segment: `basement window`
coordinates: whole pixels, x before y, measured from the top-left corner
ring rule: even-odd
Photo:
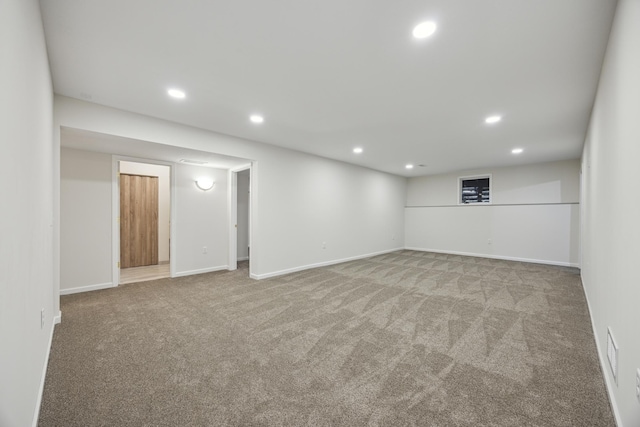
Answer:
[[[491,175],[481,175],[483,176],[461,177],[459,179],[459,204],[491,204]]]

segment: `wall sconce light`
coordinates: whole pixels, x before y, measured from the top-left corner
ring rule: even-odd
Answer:
[[[198,178],[195,182],[197,187],[202,190],[205,191],[209,190],[213,187],[215,183],[214,183],[213,179],[209,178]]]

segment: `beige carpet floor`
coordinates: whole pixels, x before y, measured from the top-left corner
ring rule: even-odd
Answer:
[[[614,426],[579,275],[576,269],[411,251],[403,251],[259,281],[249,280],[246,268],[175,279],[164,279],[62,297],[63,322],[55,329],[39,422],[39,426],[563,426]]]

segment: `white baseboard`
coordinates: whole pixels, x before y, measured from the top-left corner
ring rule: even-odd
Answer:
[[[591,307],[591,306],[584,282],[581,273],[581,281],[590,316],[590,319],[593,331],[595,342],[602,373],[604,377],[607,390],[612,411],[614,415],[617,427],[623,427],[619,409],[614,398],[612,381],[607,373],[609,369],[608,364],[604,358],[601,349]]]
[[[283,275],[304,270],[321,267],[342,263],[355,260],[367,258],[397,251],[405,249],[403,247],[396,248],[352,257],[311,264],[292,268],[269,273],[259,274],[250,274],[251,278],[259,280]]]
[[[115,287],[111,281],[107,283],[84,286],[72,288],[64,289],[60,289],[60,295],[65,295],[91,291],[109,288]]]
[[[61,323],[61,319],[62,315],[61,311],[58,311],[58,313],[53,319],[54,324],[59,324]]]
[[[222,265],[224,266],[219,266],[202,269],[192,270],[187,271],[177,272],[172,276],[174,277],[180,277],[205,273],[218,271],[223,270],[228,270],[230,266],[226,265]]]
[[[446,250],[425,248],[406,247],[403,249],[424,252],[430,252],[446,254],[477,257],[513,261],[541,264],[580,268],[578,263],[558,262],[560,261],[542,260],[516,257],[504,256],[489,254],[475,253],[455,251],[450,251]]]
[[[45,382],[49,359],[55,325],[60,322],[56,322],[56,318],[58,318],[62,315],[58,312],[59,314],[53,318],[49,335],[49,339],[43,366],[42,371],[38,394],[35,411],[32,423],[32,427],[37,427],[44,389]]]
[[[237,259],[238,263],[240,261],[245,261],[249,260],[249,259],[248,255],[247,257],[238,257]]]

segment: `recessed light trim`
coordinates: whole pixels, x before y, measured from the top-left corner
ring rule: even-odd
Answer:
[[[357,147],[353,149],[353,153],[357,154],[361,154],[363,152],[363,148],[359,147]]]
[[[429,37],[435,33],[437,26],[435,22],[431,21],[425,21],[415,26],[412,32],[414,38],[423,39]]]
[[[414,165],[412,164],[406,164],[405,167],[407,169],[413,169],[414,167]]]
[[[515,148],[510,152],[513,154],[521,154],[523,151],[523,149],[521,148]]]
[[[264,122],[264,117],[260,115],[255,114],[250,116],[250,121],[254,123],[259,124]]]
[[[167,90],[168,95],[174,98],[179,99],[183,99],[186,97],[186,93],[183,91],[179,89],[172,88]]]
[[[490,124],[494,124],[499,122],[502,120],[502,116],[498,115],[494,115],[490,116],[485,119],[485,123]]]

